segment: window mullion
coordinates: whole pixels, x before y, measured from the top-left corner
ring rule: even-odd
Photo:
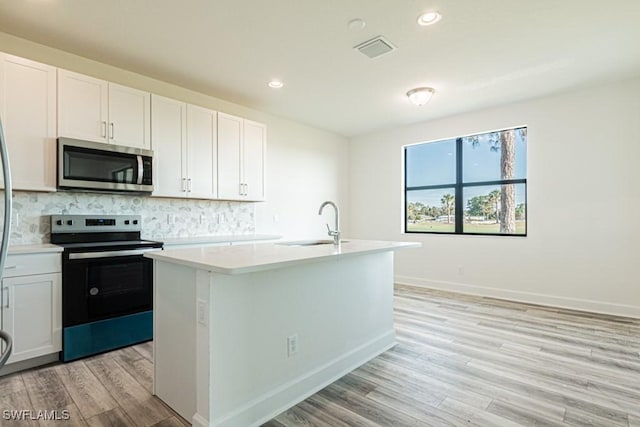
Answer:
[[[462,190],[463,170],[463,161],[462,138],[456,138],[456,176],[455,199],[455,234],[463,234],[463,227],[464,211]]]

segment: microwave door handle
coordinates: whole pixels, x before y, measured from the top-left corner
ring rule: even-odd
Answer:
[[[137,184],[141,186],[143,179],[144,169],[143,160],[141,155],[136,155],[137,160],[137,164],[138,168],[137,175]]]

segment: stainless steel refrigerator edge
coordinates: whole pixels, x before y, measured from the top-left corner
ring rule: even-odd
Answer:
[[[3,169],[4,187],[4,219],[2,236],[2,240],[0,246],[0,281],[2,280],[2,276],[7,255],[10,235],[12,208],[12,190],[10,168],[6,143],[1,118],[0,119],[0,155]],[[2,352],[0,356],[0,369],[5,365],[12,351],[12,338],[8,333],[0,329],[0,338],[4,343]]]

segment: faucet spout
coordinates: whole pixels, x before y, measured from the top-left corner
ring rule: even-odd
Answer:
[[[320,205],[318,214],[322,216],[323,209],[328,205],[333,207],[335,212],[335,229],[331,230],[327,223],[328,235],[333,237],[335,246],[340,246],[340,235],[341,233],[339,229],[339,210],[337,206],[334,202],[330,201],[326,201]]]

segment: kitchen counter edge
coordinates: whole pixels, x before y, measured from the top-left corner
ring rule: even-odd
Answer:
[[[62,247],[54,244],[46,243],[41,244],[36,244],[14,245],[10,245],[8,251],[8,255],[30,254],[43,253],[59,253],[63,251]]]
[[[352,256],[370,253],[393,251],[403,249],[420,247],[421,243],[413,242],[355,240],[350,239],[349,243],[343,244],[340,253],[334,250],[333,245],[309,246],[289,246],[285,244],[271,243],[259,243],[252,245],[247,245],[224,247],[177,248],[169,250],[145,253],[145,257],[211,272],[230,275],[243,274],[288,267],[294,265],[323,261],[333,258]]]
[[[283,237],[278,235],[255,234],[249,235],[217,235],[198,237],[183,237],[173,238],[157,239],[164,243],[165,247],[168,246],[195,245],[200,244],[204,245],[209,244],[243,242],[260,241],[277,240]]]

